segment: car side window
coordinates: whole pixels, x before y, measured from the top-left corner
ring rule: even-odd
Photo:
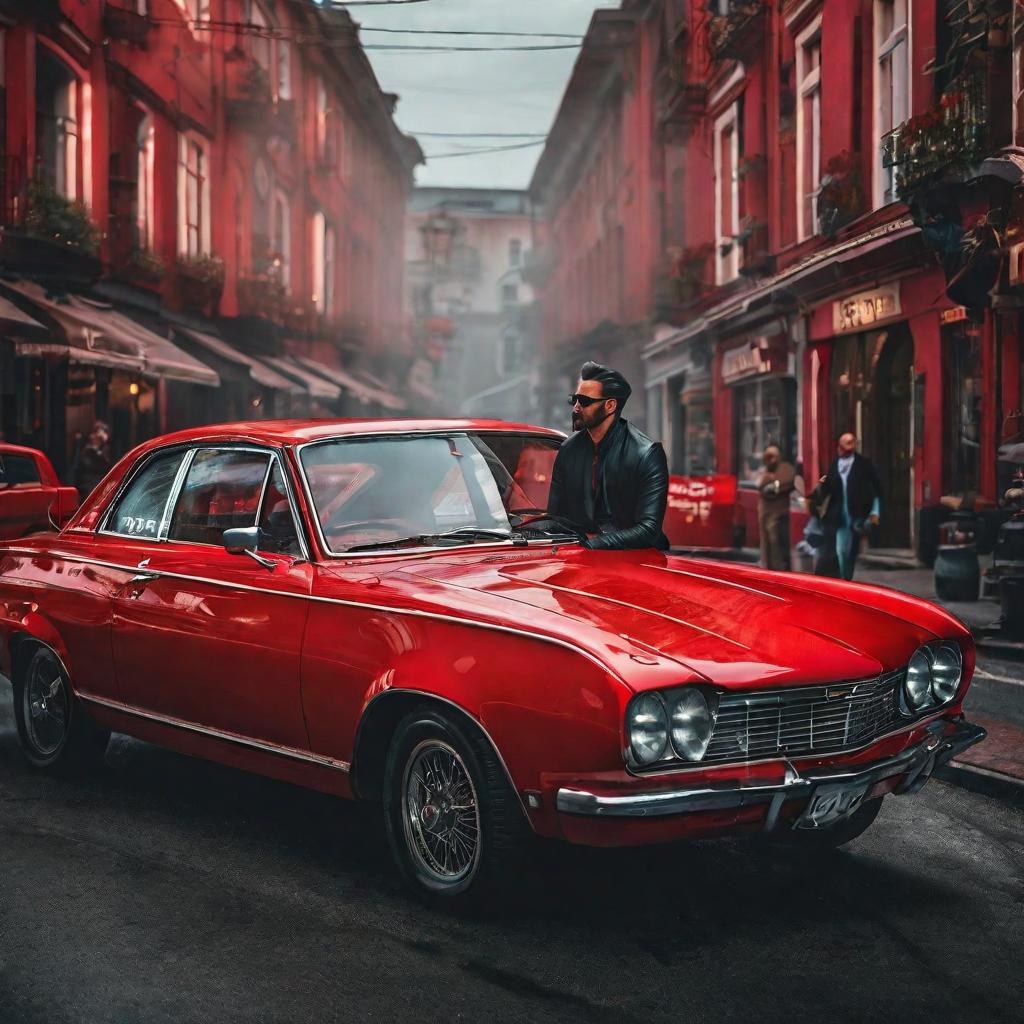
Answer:
[[[168,536],[170,540],[219,546],[223,544],[223,532],[229,529],[255,526],[270,459],[269,454],[244,450],[198,450],[193,460],[173,512]]]
[[[118,502],[108,521],[107,530],[120,535],[145,539],[157,540],[163,517],[177,473],[185,453],[180,450],[153,458],[137,475]]]
[[[0,455],[0,490],[38,486],[41,481],[36,463],[33,458],[17,455]]]
[[[285,554],[294,557],[301,557],[301,548],[295,521],[292,512],[280,463],[274,460],[264,496],[259,523],[262,535],[261,549],[269,553]]]

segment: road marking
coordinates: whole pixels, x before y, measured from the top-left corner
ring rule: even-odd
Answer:
[[[1024,679],[1008,677],[996,674],[990,673],[981,669],[976,668],[974,675],[980,678],[1012,685],[1024,687]]]

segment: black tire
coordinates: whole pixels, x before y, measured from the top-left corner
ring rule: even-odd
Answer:
[[[392,855],[403,878],[417,894],[435,904],[460,909],[500,904],[512,889],[532,834],[518,799],[488,740],[478,731],[433,708],[423,707],[407,715],[398,725],[391,740],[385,764],[383,798],[385,824]],[[476,844],[471,851],[466,839],[472,836],[476,824]],[[429,793],[432,779],[438,792]]]
[[[24,756],[32,767],[58,774],[80,773],[102,760],[111,734],[97,726],[89,717],[75,697],[66,674],[59,660],[49,648],[38,647],[14,680],[14,703],[17,731]]]
[[[865,832],[873,823],[881,808],[884,797],[878,797],[862,804],[848,817],[831,826],[818,829],[801,829],[789,831],[786,835],[789,841],[808,849],[831,850],[849,843]]]

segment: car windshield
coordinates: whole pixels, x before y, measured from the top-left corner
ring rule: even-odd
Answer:
[[[558,438],[526,435],[453,433],[441,435],[401,436],[331,440],[305,446],[299,455],[325,542],[331,553],[519,538],[531,530],[545,536],[565,535],[565,527],[533,519],[546,508],[553,462],[559,446]]]

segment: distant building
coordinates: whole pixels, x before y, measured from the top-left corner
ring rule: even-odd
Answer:
[[[433,371],[440,409],[447,414],[527,421],[537,420],[537,312],[530,274],[540,215],[527,194],[514,189],[416,188],[410,196],[406,221],[406,310],[417,345]]]

